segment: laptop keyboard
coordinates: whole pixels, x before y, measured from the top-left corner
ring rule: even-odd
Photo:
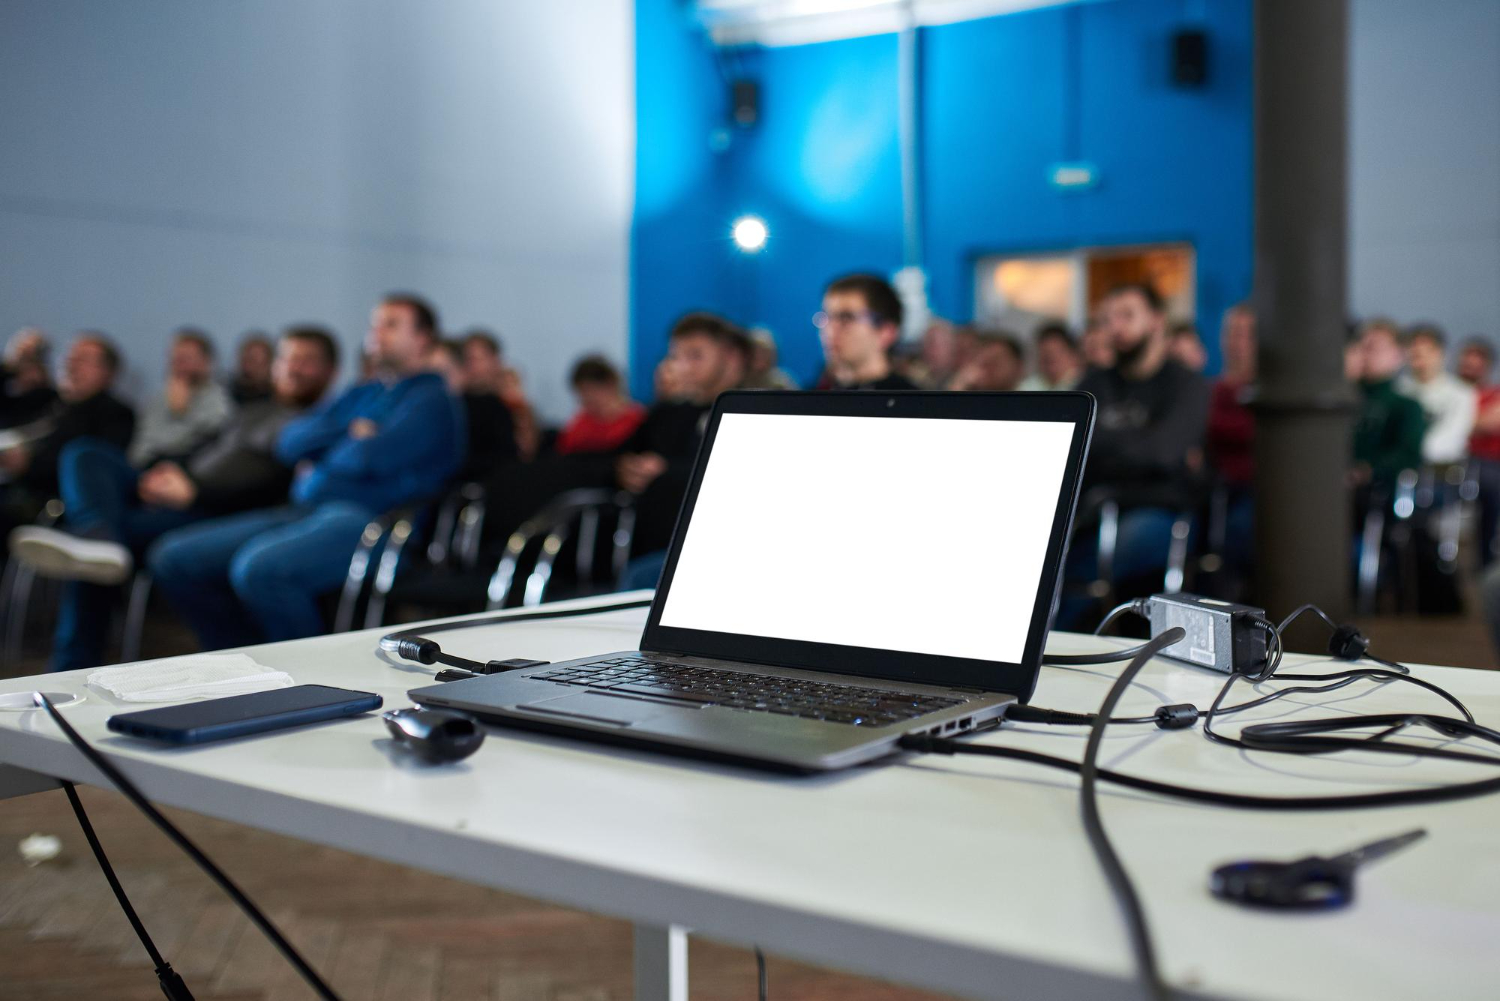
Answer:
[[[753,674],[656,662],[642,657],[626,657],[543,671],[528,677],[627,696],[640,696],[799,717],[857,726],[885,726],[963,704],[964,699]]]

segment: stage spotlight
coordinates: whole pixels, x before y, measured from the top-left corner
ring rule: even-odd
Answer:
[[[745,252],[756,252],[763,248],[768,238],[768,229],[764,221],[754,216],[744,216],[733,223],[732,236],[739,249]]]

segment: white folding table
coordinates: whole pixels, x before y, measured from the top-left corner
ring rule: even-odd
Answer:
[[[1081,830],[1075,776],[1006,759],[906,755],[837,775],[790,777],[495,728],[476,756],[456,765],[424,768],[396,753],[376,715],[189,749],[160,749],[109,733],[104,720],[127,707],[91,687],[77,673],[0,680],[0,693],[44,688],[86,693],[66,717],[159,803],[635,922],[637,997],[686,999],[685,929],[819,964],[975,998],[1081,999],[1138,997],[1125,927]],[[1168,982],[1187,996],[1269,999],[1490,998],[1500,995],[1500,848],[1500,797],[1421,807],[1309,813],[1238,810],[1187,804],[1104,785],[1104,820],[1144,898]],[[1101,758],[1108,767],[1169,782],[1265,794],[1300,795],[1394,788],[1488,774],[1486,767],[1376,755],[1309,758],[1243,753],[1207,742],[1199,732],[1115,725]],[[1430,837],[1360,872],[1357,899],[1347,910],[1314,914],[1260,913],[1221,903],[1207,892],[1208,871],[1224,861],[1336,852],[1420,825]],[[558,659],[634,648],[646,613],[634,610],[581,618],[493,625],[441,634],[444,648],[463,657]],[[377,630],[250,648],[251,655],[297,680],[378,692],[394,708],[432,672],[376,654]],[[56,778],[106,785],[42,712],[0,713],[0,796],[55,786]],[[1295,696],[1241,717],[1258,719],[1411,709],[1444,712],[1444,703],[1414,687],[1360,683],[1315,701]],[[1147,714],[1162,703],[1207,704],[1223,677],[1159,660],[1148,666],[1119,709],[1125,715]],[[1078,712],[1096,709],[1116,669],[1044,669],[1033,704]],[[1488,672],[1420,667],[1417,673],[1458,693],[1483,722],[1500,722],[1500,676]],[[1085,730],[1008,724],[975,739],[1078,757]],[[1109,641],[1058,633],[1049,644],[1054,653],[1099,650]]]

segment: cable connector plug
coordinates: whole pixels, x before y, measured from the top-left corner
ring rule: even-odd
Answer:
[[[550,661],[521,658],[513,658],[504,660],[491,660],[475,668],[475,673],[487,675],[501,673],[533,667],[545,666],[551,663]]]
[[[167,963],[163,962],[161,966],[155,971],[163,994],[171,1001],[194,1001],[194,996],[190,991],[182,977]]]
[[[1053,710],[1016,703],[1011,703],[1004,711],[1003,719],[1007,721],[1039,723],[1049,725],[1093,725],[1094,715]]]
[[[439,644],[432,640],[419,637],[389,636],[380,640],[380,648],[402,659],[429,665],[436,663],[441,651]]]
[[[1190,704],[1173,704],[1158,707],[1154,714],[1156,727],[1165,730],[1186,729],[1194,726],[1201,714],[1197,707]]]
[[[917,733],[906,735],[898,739],[897,746],[902,749],[926,753],[935,753],[952,755],[957,752],[953,749],[956,743],[946,738],[936,737],[929,734]]]

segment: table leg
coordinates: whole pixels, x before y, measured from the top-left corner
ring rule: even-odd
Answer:
[[[688,946],[686,929],[675,925],[667,927],[637,924],[634,929],[634,1001],[688,1001]]]
[[[60,785],[57,779],[39,773],[8,765],[0,765],[0,800],[56,788]]]

